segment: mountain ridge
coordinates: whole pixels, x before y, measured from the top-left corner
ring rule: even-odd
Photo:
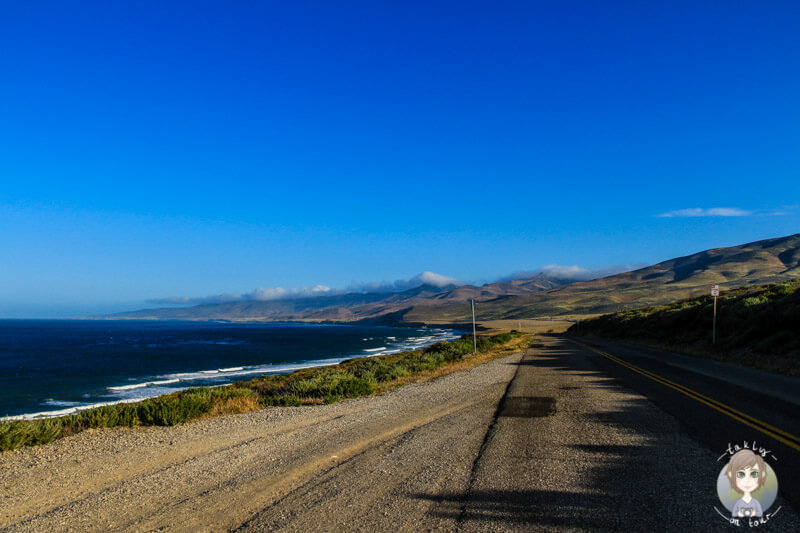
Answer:
[[[726,288],[783,281],[800,277],[800,233],[728,247],[715,248],[663,261],[654,265],[593,280],[572,282],[540,275],[526,279],[496,282],[480,286],[470,285],[440,287],[428,284],[392,293],[354,293],[265,301],[251,300],[198,305],[193,307],[148,309],[104,316],[109,319],[200,320],[290,322],[326,322],[345,323],[362,322],[394,324],[444,322],[465,322],[471,319],[468,303],[471,299],[478,301],[481,319],[509,319],[553,316],[599,314],[628,308],[655,305],[700,295],[707,291],[712,283]]]
[[[522,294],[547,290],[566,282],[562,280],[552,280],[544,276],[537,276],[529,279],[489,284],[478,287],[471,285],[456,286],[452,284],[441,287],[427,284],[397,292],[350,293],[264,301],[255,300],[208,303],[187,307],[145,309],[91,318],[114,319],[167,320],[233,320],[308,322],[349,322],[374,319],[383,315],[395,317],[402,310],[408,310],[423,302],[435,302],[443,304],[462,303],[472,299],[483,300],[507,293]]]
[[[742,286],[780,282],[800,277],[800,233],[787,236],[756,241],[736,246],[710,249],[663,261],[654,265],[619,274],[558,287],[535,295],[514,295],[482,304],[481,315],[487,318],[505,319],[576,314],[596,314],[618,311],[633,307],[644,307],[702,295],[710,290],[710,284],[719,284],[724,290]],[[410,320],[425,321],[431,314],[430,310],[419,307],[405,315]],[[455,314],[448,318],[459,319]]]

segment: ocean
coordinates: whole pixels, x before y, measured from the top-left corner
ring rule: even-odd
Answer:
[[[139,400],[197,386],[222,385],[259,376],[289,372],[298,369],[337,363],[347,358],[393,353],[420,348],[436,342],[458,338],[463,333],[447,329],[425,328],[336,325],[133,321],[110,321],[0,320],[0,417],[31,418],[62,415],[104,404]]]

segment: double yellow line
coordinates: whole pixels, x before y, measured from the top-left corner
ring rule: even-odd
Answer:
[[[636,366],[620,358],[577,341],[568,338],[569,341],[625,367],[679,392],[708,406],[750,427],[795,449],[800,451],[800,438],[735,409],[723,403],[708,397],[692,389],[679,384]]]

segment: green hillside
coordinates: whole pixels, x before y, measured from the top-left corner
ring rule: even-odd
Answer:
[[[717,301],[717,343],[712,344],[713,298],[709,295],[668,304],[619,312],[580,322],[567,331],[572,334],[597,336],[643,343],[671,350],[754,366],[779,373],[800,376],[800,279],[781,283],[746,287],[723,292]]]

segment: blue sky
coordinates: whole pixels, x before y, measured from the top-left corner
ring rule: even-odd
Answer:
[[[346,287],[408,279],[426,270],[468,282],[492,281],[512,273],[559,265],[592,269],[652,263],[710,248],[800,232],[800,5],[796,2],[256,2],[31,2],[4,2],[0,16],[0,317],[62,317],[143,307],[151,299],[245,293],[261,288]]]

